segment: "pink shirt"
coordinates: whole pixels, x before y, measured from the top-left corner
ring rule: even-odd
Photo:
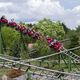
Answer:
[[[52,38],[48,38],[47,41],[49,45],[50,43],[53,39]]]

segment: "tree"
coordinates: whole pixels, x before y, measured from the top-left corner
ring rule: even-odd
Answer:
[[[38,30],[44,34],[46,37],[46,35],[51,36],[49,37],[56,36],[57,38],[61,37],[59,38],[63,38],[63,37],[65,33],[62,25],[59,21],[55,22],[54,22],[49,19],[44,19],[40,21],[35,25],[37,27],[34,27],[38,29],[36,30]]]
[[[29,55],[31,56],[29,57],[34,57],[32,58],[43,56],[48,54],[49,53],[50,55],[49,51],[50,53],[50,49],[47,44],[44,43],[46,42],[40,41],[37,40],[36,43],[33,44],[33,46],[32,50],[36,50],[31,52],[33,53]]]
[[[63,28],[66,34],[71,30],[63,23],[62,24]]]
[[[19,42],[15,42],[12,47],[12,53],[9,55],[13,55],[12,56],[20,58],[21,49],[20,48],[20,43]]]
[[[38,23],[34,25],[36,29],[42,33],[43,34],[45,35],[43,36],[49,35],[51,37],[55,36],[56,37],[61,39],[61,37],[62,39],[65,33],[62,25],[59,21],[55,22],[52,21],[48,19],[44,19],[38,22]],[[15,42],[19,42],[21,38],[20,33],[13,29],[14,28],[5,27],[7,26],[3,27],[2,26],[2,30],[4,41],[7,46],[7,47],[11,48],[15,47],[14,48],[13,52],[16,48],[15,43]],[[36,48],[37,54],[35,54],[35,57],[44,55],[48,54],[50,50],[47,43],[46,45],[45,42],[37,41],[36,40],[34,41],[31,37],[27,36],[23,36],[24,40],[24,41],[26,44],[26,45],[31,42],[33,42],[31,43],[35,42],[35,47],[33,48]],[[12,54],[13,56],[17,55],[18,52],[16,52]],[[23,55],[24,51],[20,52],[22,53],[21,56],[24,55],[24,53]],[[27,24],[21,23],[19,23],[25,25]],[[28,27],[33,27],[31,25]],[[18,51],[17,49],[16,51]]]
[[[77,29],[76,27],[76,32],[78,32],[79,34],[80,30],[80,25],[78,25]]]
[[[12,28],[6,26],[2,27],[2,34],[4,41],[5,46],[6,44],[6,48],[8,48],[7,52],[9,52],[7,54],[17,57],[21,57],[20,56],[25,58],[25,57],[29,56],[27,55],[27,51],[28,50],[26,49],[26,50],[26,51],[22,50],[24,46],[23,45],[23,40],[21,40],[21,36],[20,32],[19,32]],[[27,42],[26,40],[27,40],[29,41],[29,37],[28,39],[27,38],[26,36],[22,35],[24,39],[24,45],[25,43],[26,47],[27,48]],[[21,44],[22,46],[23,47],[20,46]],[[31,39],[30,38],[30,40],[31,40]],[[19,44],[20,44],[20,45],[19,46]],[[20,47],[21,47],[22,48],[20,48]],[[20,50],[21,49],[21,52]],[[26,37],[26,39],[25,38]]]
[[[77,29],[76,27],[76,32],[79,38],[80,41],[80,25],[78,25]]]
[[[71,48],[75,47],[79,45],[79,38],[76,32],[74,30],[72,33],[71,31],[70,37],[71,43],[70,44],[70,48]]]
[[[44,19],[40,21],[37,24],[36,23],[34,27],[36,30],[45,35],[44,36],[47,36],[47,35],[51,37],[53,37],[54,36],[55,38],[58,38],[58,39],[60,38],[61,40],[64,36],[65,33],[62,24],[58,20],[57,22],[54,22],[49,19]],[[35,43],[34,48],[36,50],[36,53],[33,54],[33,55],[31,55],[32,57],[39,57],[39,56],[47,55],[49,53],[50,54],[50,53],[54,53],[54,50],[50,49],[48,46],[48,44],[46,44],[45,42],[42,42],[42,41],[38,41]],[[53,52],[52,52],[53,51]]]
[[[5,43],[7,47],[11,47],[14,43],[16,41],[17,43],[20,39],[20,33],[13,29],[8,27],[2,27],[2,35],[4,40],[4,44]]]

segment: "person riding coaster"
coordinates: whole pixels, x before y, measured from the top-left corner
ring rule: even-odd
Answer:
[[[18,25],[14,28],[17,30],[21,32],[23,31],[23,26],[19,24],[16,24]]]
[[[47,36],[46,38],[50,48],[53,48],[54,45],[57,41],[58,40],[50,38]]]
[[[18,28],[19,31],[22,32],[26,29],[25,26],[21,25],[19,25]]]
[[[39,32],[35,32],[32,37],[34,39],[40,39],[40,33]]]
[[[60,52],[63,48],[63,46],[58,40],[54,46],[54,49],[58,52]]]
[[[5,24],[9,22],[8,21],[5,17],[6,16],[2,16],[0,20],[0,24],[1,23]]]
[[[49,47],[54,49],[58,52],[60,52],[61,51],[63,47],[61,43],[55,39],[53,39],[48,37],[46,38],[49,45]]]
[[[27,31],[28,36],[32,36],[34,33],[32,29],[28,28]]]
[[[10,22],[9,21],[8,26],[15,27],[18,25],[14,22]]]

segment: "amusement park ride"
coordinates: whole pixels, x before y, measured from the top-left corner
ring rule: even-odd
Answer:
[[[20,70],[25,71],[28,75],[28,79],[26,80],[30,80],[29,79],[33,73],[33,75],[47,76],[46,77],[48,78],[46,79],[44,80],[80,80],[80,73],[77,73],[80,71],[80,67],[77,66],[80,66],[80,56],[76,55],[75,53],[71,52],[72,50],[79,49],[80,47],[80,46],[78,47],[77,47],[70,49],[65,49],[61,43],[60,42],[60,41],[47,37],[42,36],[41,34],[33,29],[27,27],[22,25],[18,24],[13,20],[10,22],[4,17],[6,16],[2,16],[0,20],[0,60],[1,60],[5,61],[3,62],[3,66],[6,67],[16,69],[22,69]],[[36,58],[28,59],[24,60],[19,58],[10,56],[5,54],[7,50],[5,46],[4,41],[2,34],[2,30],[1,32],[2,26],[3,28],[5,24],[8,27],[14,28],[16,30],[21,33],[21,38],[24,48],[26,49],[25,43],[24,43],[23,39],[23,35],[32,37],[32,38],[36,40],[36,39],[46,41],[48,43],[49,47],[55,50],[57,52],[49,55]],[[40,63],[47,62],[47,63],[50,61],[46,61],[46,59],[51,57],[57,55],[59,56],[58,60],[59,58],[58,62],[59,68],[58,70],[54,70],[50,68],[49,69],[41,66],[40,64],[40,66],[32,65],[31,62],[37,62],[35,61],[42,62]],[[68,71],[67,73],[62,66],[62,65],[63,61],[66,66]],[[76,70],[78,70],[77,72],[73,72],[73,65],[75,66]],[[71,77],[69,79],[65,79],[66,76],[67,78],[67,76]],[[64,56],[64,55],[68,57],[66,59]],[[47,77],[51,78],[52,79],[47,79],[49,78]],[[54,64],[53,61],[52,64]],[[49,63],[48,65],[49,68]],[[26,68],[23,68],[24,67]]]

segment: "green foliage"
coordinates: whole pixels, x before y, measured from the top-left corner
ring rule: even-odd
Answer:
[[[38,41],[34,44],[34,48],[36,51],[36,53],[32,54],[32,57],[38,57],[46,55],[50,52],[50,49],[47,44],[44,43],[46,42]]]
[[[14,42],[18,42],[20,40],[20,36],[19,32],[18,32],[15,30],[11,28],[7,27],[2,27],[2,35],[4,40],[4,44],[5,43],[7,47],[11,47],[14,43]]]
[[[79,45],[79,38],[77,34],[76,34],[74,30],[70,35],[71,45],[70,43],[70,48],[71,48],[75,47]]]
[[[79,33],[80,33],[80,25],[76,28],[76,32]]]
[[[44,19],[40,21],[35,25],[37,29],[38,30],[44,34],[46,37],[46,35],[51,36],[49,37],[56,36],[58,38],[62,38],[63,37],[65,33],[62,25],[59,21],[55,22],[50,21],[52,20],[46,19]]]
[[[62,24],[63,28],[66,34],[71,30],[63,23]]]
[[[76,30],[75,32],[73,29],[70,35],[70,43],[69,48],[73,48],[79,46],[80,46],[79,42],[79,38],[77,32],[76,34]],[[74,50],[73,52],[78,55],[80,55],[80,49],[76,49],[78,50]]]
[[[9,55],[20,58],[21,49],[20,48],[20,43],[19,42],[15,42],[12,47],[11,50],[11,54]]]
[[[78,35],[80,41],[80,24],[76,29],[76,32]]]

